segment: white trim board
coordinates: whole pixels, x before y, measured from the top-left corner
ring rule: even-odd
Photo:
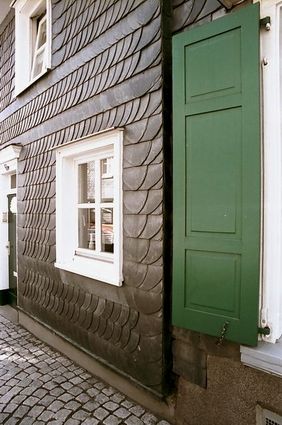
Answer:
[[[270,344],[264,341],[260,342],[256,348],[241,346],[241,359],[242,363],[246,365],[280,377],[282,376],[282,338],[275,344]]]

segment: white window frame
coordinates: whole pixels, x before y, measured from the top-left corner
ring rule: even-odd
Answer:
[[[51,67],[51,40],[52,36],[51,29],[51,0],[18,0],[11,5],[15,8],[15,95],[19,94],[45,74]],[[34,56],[38,53],[36,50],[36,37],[37,39],[36,17],[40,16],[46,8],[46,44],[44,48],[44,56],[43,67],[41,73],[33,77],[32,77],[34,69]]]
[[[56,149],[56,260],[55,267],[120,287],[123,281],[122,270],[123,249],[122,226],[122,164],[123,130],[118,129],[99,133],[77,140],[68,143]],[[94,158],[104,158],[111,155],[113,159],[114,191],[113,212],[114,240],[114,253],[99,253],[86,249],[78,248],[78,180],[78,164],[83,162],[90,161]]]
[[[282,376],[282,252],[282,156],[281,121],[282,101],[280,68],[282,64],[281,51],[282,51],[280,31],[282,31],[282,0],[260,0],[260,8],[261,18],[270,17],[271,23],[270,29],[262,28],[260,36],[261,44],[261,77],[262,118],[263,184],[263,205],[262,262],[262,272],[260,300],[260,327],[269,327],[271,333],[262,337],[257,348],[241,347],[241,360],[245,364],[276,375]]]

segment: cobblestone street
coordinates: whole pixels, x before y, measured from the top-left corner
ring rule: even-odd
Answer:
[[[126,398],[123,394],[93,376],[67,358],[52,349],[24,329],[8,320],[0,315],[0,424],[13,425],[20,424],[25,425],[40,424],[93,425],[97,424],[114,425],[122,424],[133,425],[145,424],[150,425],[168,425],[167,421],[161,420],[140,406]]]

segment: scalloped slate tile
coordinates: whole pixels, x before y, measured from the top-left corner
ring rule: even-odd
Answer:
[[[123,154],[124,154],[124,166],[125,168],[130,167],[136,167],[141,165],[147,158],[151,150],[152,143],[148,141],[149,142],[144,142],[132,145],[129,145],[125,146]]]
[[[148,268],[148,266],[146,265],[125,259],[124,264],[123,270],[125,282],[126,285],[128,285],[136,287],[140,286],[144,280],[146,276]]]
[[[149,195],[145,197],[143,197],[143,204],[140,210],[137,211],[137,213],[148,214],[158,214],[162,213],[158,211],[160,206],[161,206],[163,199],[162,194],[162,190],[151,190],[148,192],[138,191],[138,193],[144,193]],[[132,203],[133,205],[133,199],[129,199],[130,202],[131,200],[130,207]],[[132,194],[135,192],[126,192]],[[134,213],[134,211],[131,212]]]
[[[145,291],[140,289],[137,289],[134,294],[134,301],[136,305],[137,310],[147,315],[152,314],[158,313],[162,308],[162,297],[160,294],[156,294],[152,292]]]
[[[159,335],[162,333],[162,329],[163,323],[162,318],[157,316],[158,315],[150,315],[142,313],[140,313],[137,325],[137,329],[138,328],[140,333],[146,337],[149,336]]]
[[[146,168],[146,175],[141,185],[139,186],[141,190],[148,190],[154,187],[160,180],[162,178],[163,172],[162,164],[154,164],[147,167]]]
[[[151,350],[155,346],[157,346],[157,344],[161,344],[162,340],[162,336],[163,335],[159,334],[154,336],[141,337],[140,342],[140,347],[141,349],[146,346],[147,346],[147,356],[149,356],[151,359],[152,357],[152,361],[156,361],[160,360],[159,353],[160,355],[160,351],[156,351],[151,355],[149,354]],[[148,361],[148,357],[146,358],[146,356],[144,356],[144,361]]]
[[[163,223],[163,219],[161,215],[148,215],[147,218],[146,223],[142,230],[142,231],[143,232],[138,235],[142,238],[149,239],[154,239],[155,237],[159,232],[162,227]]]
[[[124,213],[137,214],[142,211],[143,214],[147,214],[151,212],[150,209],[156,209],[159,204],[162,200],[162,195],[160,191],[153,191],[157,193],[151,195],[152,190],[148,195],[148,191],[142,191],[125,191],[123,196],[124,206]]]
[[[133,190],[135,191],[139,189],[144,181],[146,177],[147,171],[148,170],[146,166],[140,166],[138,167],[134,167],[125,169],[123,173],[124,190]]]
[[[125,237],[124,240],[124,255],[129,261],[140,262],[142,263],[143,259],[146,257],[148,252],[150,248],[150,242],[144,239],[143,240],[135,238],[131,238]]]
[[[140,215],[125,215],[124,218],[124,224],[123,222],[125,234],[129,237],[131,237],[136,238],[140,236],[144,229],[146,225],[147,220],[147,216],[146,215],[142,215],[138,214]]]

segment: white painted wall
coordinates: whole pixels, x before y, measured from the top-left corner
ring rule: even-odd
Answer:
[[[271,334],[263,339],[274,343],[282,335],[282,155],[281,132],[281,86],[280,75],[282,47],[280,37],[280,31],[282,11],[282,0],[260,0],[261,18],[271,16],[271,27],[269,31],[261,28],[261,58],[262,134],[263,160],[263,181],[264,185],[263,202],[264,221],[263,226],[263,256],[261,300],[261,326],[270,326]]]

